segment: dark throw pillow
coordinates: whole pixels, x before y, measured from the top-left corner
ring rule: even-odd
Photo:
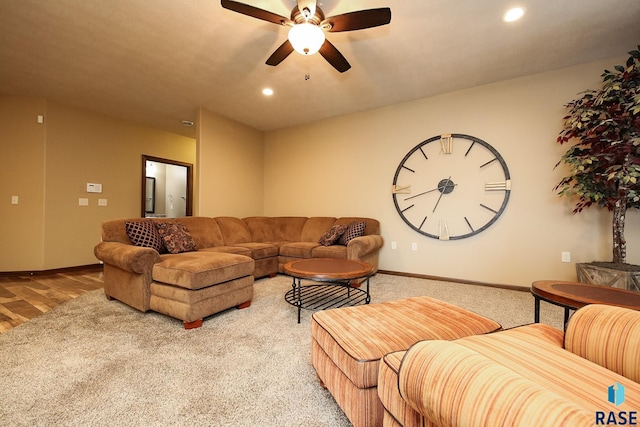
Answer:
[[[334,225],[331,229],[326,232],[317,242],[324,246],[330,246],[336,243],[339,239],[345,232],[347,230],[347,226],[343,225]]]
[[[195,242],[184,225],[180,223],[168,222],[159,222],[155,224],[159,235],[161,236],[165,246],[170,253],[175,254],[184,252],[197,251],[197,246]]]
[[[132,243],[136,246],[152,248],[159,252],[164,251],[164,243],[152,221],[147,220],[145,221],[137,221],[125,222],[125,226],[127,234]]]
[[[354,221],[348,226],[346,231],[342,235],[339,240],[339,243],[346,246],[349,241],[357,237],[363,236],[366,228],[366,221]]]

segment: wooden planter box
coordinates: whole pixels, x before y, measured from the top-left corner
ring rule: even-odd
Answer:
[[[578,281],[582,283],[603,285],[640,292],[640,266],[629,266],[636,268],[621,269],[617,269],[613,263],[578,263],[576,266]]]

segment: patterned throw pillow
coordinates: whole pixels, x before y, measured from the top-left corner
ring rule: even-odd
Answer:
[[[349,241],[357,237],[363,236],[366,228],[366,221],[359,221],[361,222],[353,221],[348,227],[346,231],[342,235],[339,240],[339,243],[346,246]]]
[[[343,234],[347,230],[347,226],[343,225],[335,225],[329,230],[320,238],[318,243],[325,246],[330,246],[336,243]]]
[[[155,224],[158,232],[162,239],[168,251],[173,254],[185,252],[195,251],[197,250],[197,246],[195,242],[184,225],[180,223],[166,222],[159,222]]]
[[[159,252],[163,252],[164,248],[164,244],[152,221],[147,220],[145,221],[125,222],[125,226],[128,237],[135,246],[146,247],[152,248]]]

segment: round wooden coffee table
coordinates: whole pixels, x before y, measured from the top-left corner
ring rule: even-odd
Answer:
[[[574,310],[589,304],[605,304],[628,308],[635,310],[640,310],[640,292],[632,291],[606,286],[563,281],[536,281],[532,283],[531,292],[535,298],[534,307],[534,322],[539,324],[540,314],[540,301],[542,300],[559,306],[564,307],[564,324],[566,329],[566,324],[569,318],[569,311]]]
[[[285,294],[285,300],[298,308],[298,323],[300,323],[301,309],[307,309],[320,310],[330,308],[366,304],[370,303],[369,284],[369,279],[373,273],[373,268],[370,264],[353,260],[325,258],[316,258],[314,259],[304,259],[288,262],[284,267],[284,273],[293,278],[292,289]],[[351,282],[358,279],[366,279],[366,289],[352,286]],[[310,280],[313,284],[302,285],[302,280]]]

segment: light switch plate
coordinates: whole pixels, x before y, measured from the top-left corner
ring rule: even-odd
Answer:
[[[98,206],[107,206],[107,199],[101,199],[103,198],[99,199],[98,200]]]
[[[19,203],[19,197],[17,196],[12,196],[11,199],[11,204],[16,205]]]
[[[92,183],[87,183],[87,190],[85,190],[89,193],[102,193],[102,184]]]
[[[79,206],[88,206],[89,202],[87,198],[79,198]]]

